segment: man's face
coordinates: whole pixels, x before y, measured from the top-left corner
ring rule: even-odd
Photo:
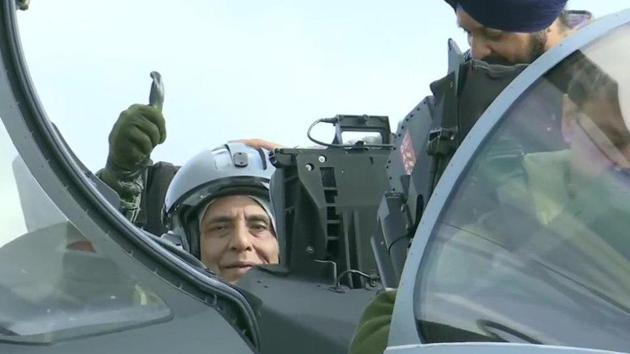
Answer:
[[[248,271],[255,265],[264,264],[276,264],[279,260],[279,246],[269,217],[263,208],[254,200],[246,196],[226,196],[215,200],[207,210],[201,221],[200,230],[201,261],[218,275],[230,283],[235,283]]]
[[[543,54],[547,47],[547,37],[546,32],[528,33],[513,33],[485,27],[474,19],[460,7],[456,10],[458,24],[467,34],[472,56],[475,59],[482,60],[492,64],[510,65],[524,63],[530,63]]]

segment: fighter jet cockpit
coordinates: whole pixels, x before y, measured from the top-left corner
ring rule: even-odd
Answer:
[[[389,354],[511,353],[630,353],[630,100],[630,12],[626,10],[590,22],[590,11],[571,12],[576,31],[552,48],[537,47],[533,62],[492,63],[473,57],[471,31],[453,26],[462,9],[457,1],[409,1],[394,5],[381,2],[212,2],[112,1],[63,4],[38,0],[6,0],[0,6],[0,219],[0,353],[57,354],[161,353],[364,354],[356,347]],[[625,6],[613,0],[592,6],[613,14]],[[377,302],[384,295],[391,295],[388,305]]]

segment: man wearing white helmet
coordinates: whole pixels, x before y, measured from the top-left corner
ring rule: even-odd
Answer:
[[[118,193],[120,200],[119,209],[127,219],[150,233],[173,241],[203,262],[206,266],[228,282],[236,282],[254,265],[278,263],[279,248],[270,203],[269,184],[274,168],[269,161],[268,151],[238,143],[229,143],[201,153],[194,157],[181,168],[165,162],[152,163],[150,156],[155,146],[164,142],[166,138],[166,125],[162,111],[164,90],[159,73],[151,72],[153,82],[148,105],[134,104],[120,114],[109,136],[110,149],[105,168],[98,172],[98,176]]]
[[[198,258],[211,270],[228,282],[235,283],[253,267],[262,264],[277,264],[279,259],[279,249],[270,202],[269,184],[274,168],[269,161],[267,152],[238,143],[230,143],[198,154],[180,168],[169,185],[164,204],[164,220],[169,232],[168,237],[175,240],[186,250]]]

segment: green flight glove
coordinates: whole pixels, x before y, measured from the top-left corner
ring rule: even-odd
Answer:
[[[120,114],[109,136],[109,152],[105,168],[97,172],[98,177],[118,193],[120,200],[119,210],[128,219],[134,223],[139,214],[142,195],[145,185],[143,173],[151,163],[150,156],[155,146],[165,141],[166,137],[165,120],[162,114],[162,110],[164,102],[164,86],[159,72],[154,71],[150,73],[152,83],[149,98],[149,105],[134,104]]]
[[[97,176],[117,192],[120,198],[120,204],[119,209],[128,220],[134,222],[139,214],[144,182],[142,173],[151,163],[150,157],[152,150],[166,139],[165,120],[158,105],[146,105],[134,104],[121,113],[109,136],[109,154],[105,168],[98,172]]]
[[[381,293],[365,309],[351,344],[349,354],[382,354],[386,348],[389,335],[391,320],[397,291],[392,289]]]
[[[152,151],[159,144],[163,143],[166,138],[165,120],[160,110],[152,106],[148,105],[134,104],[121,113],[109,136],[109,151],[108,164],[111,164],[113,168],[133,174],[146,166]]]

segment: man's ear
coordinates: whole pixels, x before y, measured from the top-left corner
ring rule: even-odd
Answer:
[[[574,133],[575,131],[576,121],[579,110],[578,106],[571,100],[567,94],[564,94],[562,101],[562,114],[561,127],[562,135],[564,140],[568,145],[573,139]]]

